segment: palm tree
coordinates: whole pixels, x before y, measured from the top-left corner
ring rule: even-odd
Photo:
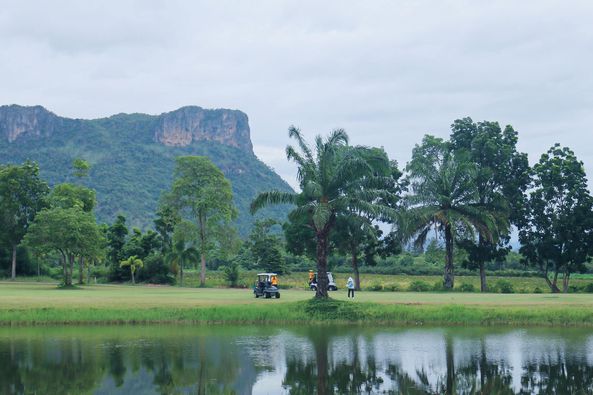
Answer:
[[[132,284],[135,284],[135,273],[138,268],[142,268],[143,266],[143,261],[136,256],[135,255],[130,257],[126,260],[120,262],[120,267],[124,267],[129,266],[130,268],[131,276],[132,280]]]
[[[289,137],[295,139],[299,149],[289,145],[286,150],[288,160],[295,162],[298,166],[297,175],[300,184],[301,192],[297,193],[274,191],[260,193],[251,204],[252,213],[267,205],[278,204],[293,204],[297,206],[291,214],[305,219],[307,224],[315,233],[318,282],[316,297],[327,298],[327,259],[329,247],[329,236],[338,216],[367,215],[380,220],[393,216],[393,210],[383,203],[389,200],[390,192],[384,187],[392,178],[383,176],[376,171],[381,165],[389,170],[389,162],[384,151],[349,146],[347,133],[343,129],[334,130],[325,140],[320,136],[316,136],[314,150],[307,144],[298,129],[292,126],[289,129]]]
[[[416,246],[423,247],[431,229],[444,233],[446,255],[445,256],[444,287],[450,289],[454,287],[454,274],[453,251],[455,239],[459,233],[474,238],[476,233],[486,240],[493,242],[498,236],[498,228],[505,225],[503,215],[478,203],[475,179],[475,170],[471,162],[464,159],[462,153],[453,153],[448,143],[439,138],[427,135],[423,140],[421,145],[414,148],[411,162],[407,166],[411,190],[411,194],[405,198],[405,205],[398,224],[404,239],[413,239]]]
[[[183,286],[183,270],[185,265],[192,262],[198,262],[200,259],[200,255],[197,249],[193,247],[187,247],[185,240],[179,238],[173,245],[171,252],[167,255],[166,259],[170,265],[178,265],[180,272],[180,286]]]

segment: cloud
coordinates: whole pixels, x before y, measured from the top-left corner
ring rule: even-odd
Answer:
[[[161,113],[188,104],[242,109],[250,116],[253,142],[259,155],[284,176],[294,174],[294,168],[276,154],[287,145],[287,128],[291,123],[300,126],[308,139],[341,126],[349,132],[353,143],[382,146],[403,165],[409,158],[413,146],[427,131],[445,137],[453,120],[467,115],[477,120],[496,120],[520,130],[520,148],[529,153],[532,163],[554,142],[571,146],[593,175],[593,74],[593,28],[593,3],[589,1],[372,1],[262,1],[258,2],[106,1],[3,2],[0,13],[0,103],[41,104],[64,116],[94,118],[121,112]]]

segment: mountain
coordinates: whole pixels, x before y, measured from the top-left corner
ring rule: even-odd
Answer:
[[[143,228],[151,227],[160,194],[171,186],[175,157],[183,155],[203,155],[209,157],[231,181],[236,205],[239,211],[237,223],[240,233],[245,236],[254,220],[248,210],[251,200],[261,191],[275,189],[286,191],[293,190],[274,171],[258,159],[253,151],[247,114],[237,110],[219,109],[213,110],[190,106],[156,116],[143,114],[119,114],[106,118],[89,120],[60,117],[40,106],[27,107],[12,105],[0,107],[0,163],[21,163],[28,159],[39,163],[42,176],[52,184],[73,180],[71,166],[74,158],[83,158],[93,165],[88,178],[82,182],[97,190],[97,217],[100,222],[111,223],[117,214],[121,213],[127,216],[129,224]],[[265,209],[257,217],[270,217],[280,220],[285,218],[287,207],[278,206]]]

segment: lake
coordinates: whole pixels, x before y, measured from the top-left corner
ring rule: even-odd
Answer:
[[[387,328],[316,326],[306,327],[246,326],[242,327],[218,326],[163,325],[157,326],[55,327],[0,327],[0,394],[13,394],[295,394],[404,393],[408,394],[475,393],[500,394],[593,394],[593,331],[589,329],[440,328],[424,327]]]

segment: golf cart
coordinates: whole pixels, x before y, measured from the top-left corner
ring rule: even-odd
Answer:
[[[272,285],[273,280],[275,277],[277,281],[277,273],[258,273],[257,276],[257,280],[254,286],[253,291],[256,298],[262,297],[269,298],[275,297],[276,298],[280,298],[280,293],[277,285]]]
[[[328,282],[328,291],[337,291],[338,289],[331,272],[327,272]],[[317,289],[317,273],[315,273],[313,278],[311,282],[309,283],[311,291],[316,291]]]

